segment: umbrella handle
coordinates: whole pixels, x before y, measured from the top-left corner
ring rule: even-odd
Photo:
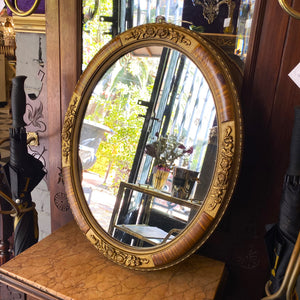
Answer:
[[[13,216],[16,216],[20,214],[20,208],[19,210],[18,206],[11,198],[1,191],[0,192],[0,196],[6,200],[6,201],[10,203],[10,204],[13,208],[13,210],[9,211],[0,211],[1,214],[13,214]]]
[[[33,137],[28,137],[27,140],[27,145],[31,143],[32,141],[36,141],[37,139],[36,137],[32,136]],[[1,139],[0,141],[0,145],[1,145],[6,142],[11,140],[10,139],[9,137],[7,138]]]
[[[295,291],[295,288],[296,282],[300,272],[300,233],[299,231],[298,236],[298,237],[288,264],[282,284],[277,292],[271,295],[269,291],[270,281],[268,281],[265,287],[267,297],[262,298],[262,300],[274,300],[279,299],[285,295],[287,300],[294,300],[298,299],[298,297]]]
[[[1,191],[0,192],[0,196],[6,200],[6,201],[10,203],[10,204],[13,208],[13,210],[7,211],[1,211],[0,209],[0,214],[9,214],[13,217],[19,216],[19,215],[30,211],[35,209],[36,206],[34,202],[33,201],[31,207],[25,208],[20,209],[18,206],[11,198]]]
[[[292,295],[295,294],[295,288],[299,274],[300,274],[300,253],[298,253],[298,257],[297,258],[295,267],[292,271],[292,272],[291,276],[290,281],[287,287],[287,299],[292,299]]]

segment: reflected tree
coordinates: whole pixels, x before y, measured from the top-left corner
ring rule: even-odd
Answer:
[[[151,96],[157,65],[151,61],[151,63],[143,58],[138,57],[128,54],[120,59],[105,75],[100,81],[101,86],[97,87],[91,99],[86,115],[87,119],[100,123],[112,129],[113,134],[106,134],[106,140],[101,142],[96,155],[97,161],[90,171],[97,173],[103,178],[105,184],[109,184],[117,188],[120,180],[127,180],[133,161],[144,120],[141,116],[145,114],[146,107],[138,105],[138,100],[149,101]]]

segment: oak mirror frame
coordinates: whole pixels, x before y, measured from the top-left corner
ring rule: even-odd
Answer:
[[[97,249],[101,253],[110,260],[122,266],[138,270],[156,270],[165,268],[180,262],[196,251],[208,238],[213,232],[223,215],[228,205],[237,181],[241,161],[242,141],[242,123],[239,105],[239,84],[236,79],[236,70],[232,70],[232,65],[222,53],[206,39],[198,34],[182,27],[165,23],[153,23],[139,26],[126,31],[116,37],[99,51],[82,74],[76,86],[66,114],[62,134],[62,163],[65,186],[72,211],[75,219],[80,228],[87,238]],[[138,247],[125,244],[110,236],[95,219],[86,200],[81,184],[81,172],[78,152],[81,127],[92,91],[108,69],[121,57],[130,52],[143,47],[151,47],[158,46],[173,49],[183,54],[196,65],[203,75],[211,91],[216,111],[217,130],[217,148],[214,169],[211,182],[202,205],[182,232],[169,242],[151,247]]]

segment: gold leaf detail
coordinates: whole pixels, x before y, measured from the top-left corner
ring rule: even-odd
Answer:
[[[232,134],[232,129],[229,125],[225,131],[225,135],[223,141],[221,153],[221,157],[219,165],[217,168],[217,175],[216,180],[213,186],[213,192],[212,196],[214,201],[209,205],[209,210],[214,210],[217,205],[221,203],[225,195],[228,185],[229,174],[231,167],[233,159],[234,151],[234,142]]]
[[[102,240],[96,237],[95,235],[91,234],[90,236],[90,240],[97,249],[99,251],[103,253],[103,255],[114,261],[119,264],[122,264],[128,267],[135,267],[140,266],[144,264],[148,264],[149,260],[145,258],[141,258],[134,255],[123,252],[119,250],[116,250],[113,246],[109,245]]]
[[[179,44],[181,43],[187,45],[185,46],[190,46],[191,44],[191,40],[187,39],[185,35],[173,28],[164,28],[153,25],[148,25],[142,28],[137,28],[131,31],[131,33],[124,39],[127,40],[132,40],[130,39],[139,40],[154,38],[167,39]]]
[[[74,124],[76,115],[76,110],[79,99],[80,98],[76,96],[72,98],[72,99],[65,116],[64,124],[62,132],[62,154],[65,159],[65,163],[68,163],[71,149],[71,138],[72,128]]]

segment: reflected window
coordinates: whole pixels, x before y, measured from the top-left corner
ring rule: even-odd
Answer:
[[[201,0],[191,0],[187,1],[179,0],[107,0],[103,1],[97,0],[83,0],[83,21],[82,32],[83,60],[82,69],[84,70],[87,65],[100,48],[106,44],[111,38],[131,27],[143,24],[155,22],[157,16],[164,16],[167,22],[183,26],[206,35],[221,47],[233,59],[243,68],[247,53],[254,9],[255,5],[255,0],[211,0],[207,1]]]
[[[236,37],[235,54],[237,55],[244,61],[245,61],[247,54],[249,40],[252,21],[254,10],[254,8],[255,0],[250,0],[246,1],[243,1],[240,6],[239,11],[237,25],[236,33],[237,39]]]
[[[180,25],[182,20],[183,4],[184,0],[101,0],[84,0],[82,3],[83,16],[82,35],[82,45],[83,59],[82,70],[84,70],[97,51],[116,35],[131,27],[149,23],[154,23],[157,16],[163,15],[167,22]]]
[[[183,26],[206,36],[220,47],[243,69],[244,64],[247,53],[251,28],[253,15],[255,4],[255,0],[202,0],[189,0],[191,1],[186,1],[183,10]]]
[[[192,219],[206,197],[214,171],[216,159],[218,127],[215,106],[212,93],[201,71],[183,54],[173,49],[165,47],[152,46],[137,49],[119,58],[98,81],[91,93],[82,126],[79,147],[80,167],[83,171],[82,187],[90,209],[98,223],[117,239],[125,243],[136,245],[140,242],[127,236],[132,236],[130,225],[146,225],[158,227],[168,233],[173,229],[182,230]],[[169,0],[161,1],[111,1],[85,0],[83,11],[83,70],[99,49],[115,35],[133,26],[155,21],[155,16],[164,15],[168,21],[181,24],[204,35],[218,44],[235,60],[242,66],[246,56],[254,3],[249,1],[216,1],[184,1]],[[174,166],[196,172],[196,183],[188,198],[174,196],[171,190],[174,182],[174,172],[169,172],[166,182],[159,190],[154,186],[154,170],[158,166],[156,159],[146,153],[146,146],[156,141],[159,136],[165,137],[176,136],[184,146],[193,147],[193,152],[188,157],[175,159]],[[148,240],[146,242],[155,245],[158,241]],[[160,218],[165,220],[164,224],[156,223]],[[213,7],[213,16],[207,12]],[[175,231],[170,238],[177,236]]]
[[[82,126],[79,144],[80,167],[83,171],[82,186],[90,208],[95,218],[104,229],[108,230],[112,215],[117,215],[116,224],[152,224],[154,216],[164,215],[173,228],[182,229],[188,224],[205,197],[213,173],[216,156],[216,145],[210,145],[210,130],[217,127],[215,105],[211,91],[203,75],[196,65],[183,54],[170,48],[154,46],[137,49],[123,56],[114,63],[99,80],[91,93]],[[170,162],[169,154],[160,162],[146,151],[146,146],[157,142],[159,136],[180,146],[176,151],[189,150],[188,155],[180,155]],[[194,172],[192,183],[186,199],[179,193],[174,196],[173,190],[175,177],[174,166]],[[160,167],[163,161],[171,165],[162,165],[168,169],[166,183],[158,189],[155,185],[154,175],[156,167]],[[140,186],[163,192],[163,196],[159,193],[151,201],[139,190]],[[209,157],[209,167],[202,172],[203,166]],[[112,212],[116,206],[120,206],[120,211]],[[145,208],[146,197],[151,205]],[[194,184],[199,174],[199,184]],[[186,206],[187,200],[194,203]]]

